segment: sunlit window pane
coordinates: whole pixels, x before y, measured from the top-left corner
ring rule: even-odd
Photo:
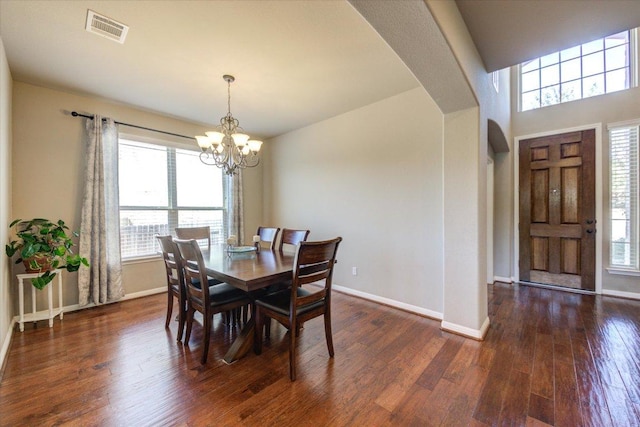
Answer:
[[[540,108],[540,98],[538,89],[533,91],[522,94],[522,100],[521,98],[522,106],[522,111],[525,111],[533,109]]]
[[[222,210],[214,211],[190,210],[180,210],[178,218],[178,227],[196,227],[209,226],[211,233],[211,244],[225,243],[226,239],[223,233],[223,222],[224,214]]]
[[[606,48],[607,48],[620,45],[629,42],[629,31],[625,31],[611,36],[609,36],[604,39],[605,47]]]
[[[183,150],[176,150],[176,172],[177,194],[177,207],[222,207],[223,203],[222,184],[222,176],[217,168],[209,166],[204,166],[200,160],[198,152]]]
[[[523,73],[538,69],[540,66],[540,61],[538,57],[537,59],[523,63],[521,67]]]
[[[589,97],[603,94],[605,89],[604,84],[604,74],[593,76],[583,79],[583,97],[585,98]]]
[[[565,82],[581,78],[581,62],[580,58],[576,58],[562,63],[561,66],[561,72],[562,82]]]
[[[120,210],[120,229],[121,257],[126,258],[147,254],[152,254],[157,253],[158,249],[157,240],[154,235],[165,235],[170,234],[168,223],[168,210],[159,211],[141,210]]]
[[[558,85],[553,86],[541,89],[541,106],[547,106],[552,105],[560,103],[560,86]]]
[[[547,86],[554,85],[560,82],[560,77],[559,72],[560,68],[559,65],[555,65],[547,67],[541,69],[541,86],[543,87]]]
[[[623,90],[628,87],[628,69],[626,68],[617,70],[606,73],[606,92],[613,92]]]
[[[606,59],[606,70],[608,71],[620,68],[627,67],[628,63],[627,51],[628,49],[626,45],[622,45],[614,48],[609,49],[605,51]]]
[[[575,80],[567,83],[562,83],[561,88],[561,102],[571,101],[573,100],[582,98],[581,88],[582,86],[582,80]]]
[[[523,92],[528,92],[528,91],[536,89],[540,87],[539,76],[539,70],[534,70],[536,71],[529,72],[522,75],[521,83]]]
[[[576,46],[568,49],[566,49],[560,52],[560,55],[561,61],[565,61],[571,59],[579,57],[581,53],[580,46]]]
[[[559,54],[560,53],[557,52],[544,56],[540,58],[540,66],[543,67],[550,65],[555,64],[559,62]]]
[[[604,72],[604,53],[601,51],[582,57],[582,72],[585,77]]]
[[[121,140],[119,148],[119,167],[120,205],[127,206],[168,206],[167,174],[167,153],[166,148],[132,141]]]
[[[583,44],[582,45],[582,56],[587,55],[594,52],[603,50],[603,39],[599,39]]]

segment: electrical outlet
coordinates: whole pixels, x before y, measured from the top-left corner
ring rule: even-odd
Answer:
[[[353,266],[355,267],[352,267],[352,274],[353,276],[357,276],[357,267]]]

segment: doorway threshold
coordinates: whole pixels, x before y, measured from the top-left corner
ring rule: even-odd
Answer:
[[[516,283],[527,286],[537,287],[546,289],[562,291],[581,294],[588,295],[596,295],[595,291],[559,286],[555,285],[524,281],[517,281]]]

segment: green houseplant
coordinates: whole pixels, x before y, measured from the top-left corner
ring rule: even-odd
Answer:
[[[89,266],[88,260],[78,254],[74,254],[72,250],[74,243],[71,237],[78,237],[78,232],[71,232],[62,219],[55,222],[42,218],[36,218],[26,221],[19,219],[12,221],[9,227],[16,227],[17,240],[13,240],[5,247],[7,256],[11,258],[17,253],[19,253],[16,264],[23,262],[28,272],[36,272],[40,274],[32,280],[32,284],[38,289],[42,289],[53,280],[56,274],[53,270],[63,268],[70,272],[77,271],[82,265]]]

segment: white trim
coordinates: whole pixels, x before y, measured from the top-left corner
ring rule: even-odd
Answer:
[[[490,320],[487,315],[480,329],[477,330],[445,321],[441,321],[441,329],[478,340],[483,340],[489,328],[490,324]]]
[[[640,293],[633,292],[629,292],[613,290],[603,289],[602,294],[605,295],[615,297],[625,298],[630,299],[640,300]]]
[[[3,345],[0,351],[0,370],[4,364],[12,338],[15,327],[16,322],[16,318],[11,320],[6,336],[4,338]]]
[[[640,270],[624,268],[614,267],[608,267],[606,269],[609,274],[617,275],[634,276],[640,276]]]
[[[167,292],[167,286],[162,286],[162,287],[146,290],[125,295],[124,297],[119,300],[110,302],[105,304],[98,305],[91,303],[84,305],[75,304],[64,307],[64,313],[76,311],[89,308],[98,307],[103,305],[116,303],[148,296]],[[19,316],[15,316],[12,321],[15,322],[19,320]],[[48,311],[44,311],[40,312],[36,312],[36,316],[39,313],[48,313]]]
[[[159,253],[155,255],[138,256],[136,257],[124,258],[122,259],[122,263],[123,265],[127,265],[145,263],[159,261],[163,260],[162,259],[162,255]]]
[[[494,276],[494,284],[497,280],[497,282],[508,283],[513,283],[513,278],[497,276]]]
[[[438,320],[442,320],[443,316],[442,313],[405,303],[356,290],[334,284],[332,288],[337,291],[345,294],[358,297],[367,300],[400,309],[405,311],[424,316]]]
[[[538,133],[514,137],[514,251],[514,275],[513,282],[520,282],[519,269],[519,143],[521,140],[554,135],[564,133],[594,129],[595,131],[595,181],[596,223],[600,224],[600,228],[604,227],[603,222],[603,164],[602,123],[593,123],[569,128],[552,130]],[[596,234],[596,249],[595,292],[598,294],[602,293],[602,232]]]
[[[640,119],[635,119],[631,120],[616,122],[607,123],[607,131],[609,131],[613,128],[625,127],[640,126]]]

